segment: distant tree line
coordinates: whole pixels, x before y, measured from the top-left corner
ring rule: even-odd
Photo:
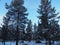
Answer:
[[[35,40],[36,42],[40,42],[41,44],[41,40],[46,40],[46,43],[48,40],[49,44],[50,45],[51,45],[51,41],[60,40],[60,30],[59,23],[58,25],[59,19],[60,17],[56,17],[58,16],[58,12],[57,14],[54,6],[53,9],[51,5],[51,0],[41,0],[41,5],[40,3],[39,8],[37,12],[39,13],[39,16],[37,16],[38,18],[39,19],[37,24],[39,25],[34,24],[33,26],[32,21],[27,18],[28,14],[26,11],[27,11],[27,7],[26,9],[23,4],[24,4],[24,0],[12,0],[11,4],[9,6],[6,2],[6,6],[5,4],[7,10],[8,10],[6,14],[6,16],[4,16],[3,20],[3,24],[1,28],[0,38],[3,43],[4,41],[4,45],[5,45],[5,41],[16,41],[16,45],[18,45],[18,43],[20,40],[24,41],[28,41]],[[47,43],[45,44],[47,45]]]

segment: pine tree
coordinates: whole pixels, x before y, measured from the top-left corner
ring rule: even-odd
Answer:
[[[4,24],[2,26],[2,37],[4,44],[5,45],[5,41],[7,40],[8,36],[8,21],[9,19],[5,17],[4,16],[3,22]]]
[[[52,38],[53,36],[55,40],[55,38],[59,33],[59,25],[57,20],[53,19],[52,21],[51,19],[50,25],[51,33],[50,34],[52,33],[52,37],[51,35],[50,36],[52,40]]]
[[[41,0],[41,5],[39,6],[38,13],[41,15],[39,16],[38,17],[40,22],[41,20],[40,24],[38,24],[39,26],[41,23],[42,26],[39,27],[43,27],[41,29],[43,33],[44,31],[43,35],[44,33],[43,38],[44,36],[46,40],[49,39],[47,40],[51,41],[49,36],[49,32],[51,34],[50,24],[53,19],[55,19],[58,14],[59,13],[56,13],[55,7],[52,8],[51,4],[51,0]],[[50,43],[52,42],[50,42],[48,43],[51,45]],[[55,25],[55,24],[54,23],[54,25]],[[55,27],[54,26],[54,28],[55,28]],[[53,31],[53,30],[52,29],[52,31]],[[48,34],[47,35],[47,33],[48,33]]]
[[[15,32],[16,36],[15,34],[16,41],[16,45],[18,45],[18,42],[20,38],[22,41],[23,34],[25,30],[25,25],[26,25],[28,20],[27,17],[28,13],[26,13],[27,9],[23,6],[24,2],[23,0],[12,0],[11,4],[9,5],[8,6],[6,2],[6,9],[8,9],[7,15],[10,17],[9,21],[10,19],[9,25],[13,25],[14,30],[16,30],[16,34]]]
[[[41,29],[42,27],[39,21],[38,22],[37,31],[36,36],[37,34],[36,39],[36,43],[41,43],[41,42],[40,39],[41,41],[42,31]]]
[[[34,28],[33,31],[34,29],[33,34],[33,40],[36,40],[37,30],[37,26],[35,22],[34,24]]]
[[[27,33],[26,35],[28,40],[30,41],[32,38],[32,23],[30,19],[26,29]]]

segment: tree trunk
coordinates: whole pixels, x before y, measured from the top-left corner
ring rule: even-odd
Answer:
[[[47,45],[47,39],[46,41],[46,45]]]
[[[51,45],[51,40],[49,40],[49,45]]]
[[[18,45],[18,40],[16,40],[16,45]]]
[[[18,45],[19,40],[18,36],[19,36],[17,31],[16,36],[16,45]]]
[[[5,41],[4,39],[2,43],[5,45]]]
[[[5,41],[4,40],[4,45],[5,45]]]

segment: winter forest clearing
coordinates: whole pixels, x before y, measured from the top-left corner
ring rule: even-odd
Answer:
[[[0,45],[60,45],[59,41],[60,43],[60,25],[58,23],[60,19],[59,13],[57,12],[56,11],[55,7],[52,7],[51,2],[51,0],[40,0],[40,4],[39,7],[36,12],[39,14],[37,17],[39,19],[37,24],[35,23],[33,24],[35,25],[33,25],[31,20],[29,19],[28,18],[29,13],[27,12],[28,10],[24,5],[24,0],[12,0],[10,4],[6,3],[5,2],[5,7],[7,10],[6,14],[7,15],[3,16],[3,23],[0,28]]]

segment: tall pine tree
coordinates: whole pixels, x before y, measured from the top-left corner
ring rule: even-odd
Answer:
[[[12,0],[11,4],[9,5],[8,6],[6,2],[6,9],[8,9],[7,16],[5,17],[9,16],[10,20],[9,18],[9,25],[13,25],[14,30],[16,30],[16,34],[15,32],[16,36],[15,34],[16,41],[16,45],[18,45],[19,38],[20,39],[22,39],[24,31],[25,31],[25,26],[28,20],[27,17],[28,13],[26,13],[27,9],[23,6],[24,2],[23,0]]]
[[[50,24],[53,19],[55,19],[58,14],[59,13],[54,12],[56,11],[54,6],[53,9],[51,5],[51,0],[41,0],[41,5],[39,5],[38,13],[40,14],[38,17],[40,22],[41,23],[37,25],[39,26],[40,25],[39,29],[40,27],[41,29],[39,30],[42,30],[43,37],[47,40],[49,40],[49,42],[50,40],[49,45],[51,45],[51,41],[50,37],[49,36],[51,33],[51,31],[55,31],[50,29]],[[55,20],[55,22],[56,22],[56,21]],[[54,23],[54,25],[55,25],[55,24]],[[55,27],[54,26],[54,28],[55,28]],[[48,33],[48,34],[47,35],[47,33]],[[40,33],[40,35],[41,35],[41,34]]]
[[[9,28],[8,30],[8,24],[9,18],[8,17],[4,17],[3,20],[2,31],[2,39],[4,43],[4,45],[5,45],[5,42],[8,38],[8,32]]]
[[[32,23],[30,19],[26,29],[27,33],[26,34],[27,40],[29,40],[29,42],[32,38]]]

